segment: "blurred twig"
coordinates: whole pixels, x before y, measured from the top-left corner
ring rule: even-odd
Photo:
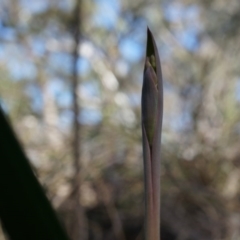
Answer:
[[[99,179],[97,184],[99,184],[97,186],[99,190],[99,195],[106,208],[106,210],[110,219],[112,223],[112,227],[114,235],[116,240],[126,240],[125,235],[124,233],[122,224],[118,211],[115,206],[114,200],[110,191],[108,187],[104,181],[100,179]]]

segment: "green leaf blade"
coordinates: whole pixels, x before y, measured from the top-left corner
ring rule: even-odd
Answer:
[[[6,118],[1,109],[0,110],[0,134],[1,132],[0,142],[0,216],[3,226],[12,240],[58,240],[69,240],[56,215],[42,188],[34,174],[26,157]]]

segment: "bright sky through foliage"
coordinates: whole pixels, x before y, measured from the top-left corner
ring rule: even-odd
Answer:
[[[4,61],[11,77],[16,81],[24,79],[34,81],[37,75],[38,68],[35,64],[35,60],[40,57],[48,56],[47,60],[48,62],[46,71],[50,82],[49,86],[60,106],[66,106],[71,104],[71,99],[69,89],[61,85],[62,81],[56,80],[55,74],[58,72],[62,74],[70,74],[72,61],[70,51],[73,43],[70,36],[61,36],[61,31],[54,22],[48,24],[43,35],[34,35],[27,37],[28,45],[32,48],[27,50],[26,45],[18,43],[17,37],[29,24],[34,14],[42,13],[52,6],[49,1],[42,1],[38,0],[33,2],[22,0],[21,3],[22,19],[19,23],[19,28],[14,29],[6,25],[4,22],[7,17],[3,14],[0,20],[0,37],[2,41],[0,45],[0,61]],[[197,37],[201,27],[197,20],[198,12],[198,8],[194,6],[187,8],[183,8],[179,3],[178,5],[174,4],[168,4],[164,10],[164,17],[169,20],[176,23],[183,22],[190,19],[192,24],[186,26],[181,30],[172,33],[183,47],[190,51],[195,51],[198,47],[198,42]],[[116,64],[116,69],[123,67],[122,73],[127,74],[132,65],[138,64],[141,60],[144,54],[145,48],[145,32],[142,31],[143,24],[147,23],[139,21],[131,37],[127,36],[120,39],[118,45],[122,58]],[[96,11],[92,17],[91,21],[97,27],[105,28],[108,31],[115,31],[116,26],[119,22],[121,7],[121,1],[101,0],[95,0],[96,6]],[[41,109],[42,100],[41,91],[38,91],[36,85],[32,84],[26,91],[29,96],[31,96],[33,108],[37,111]],[[83,122],[91,123],[95,123],[101,119],[100,110],[96,108],[84,108],[83,113],[81,118]],[[79,75],[83,76],[90,70],[91,66],[88,57],[83,55],[78,62]],[[91,80],[88,85],[83,85],[80,93],[88,98],[94,98],[94,92],[91,96],[87,93],[92,91]],[[71,1],[64,0],[58,7],[66,11],[70,11],[73,6]],[[85,48],[91,46],[93,55],[97,54],[95,47],[84,40],[81,51],[90,51]],[[173,127],[182,126],[181,120],[173,122]],[[64,119],[66,119],[67,114],[66,112]],[[130,15],[125,17],[130,19]],[[108,78],[103,77],[103,81]],[[100,53],[99,58],[102,58]]]

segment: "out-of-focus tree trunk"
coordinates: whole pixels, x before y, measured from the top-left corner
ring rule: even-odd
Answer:
[[[75,6],[73,19],[72,26],[72,31],[75,42],[72,54],[73,59],[72,66],[72,86],[73,108],[73,113],[74,113],[72,129],[72,145],[73,161],[75,172],[72,183],[72,187],[73,191],[71,197],[71,207],[70,211],[72,211],[71,216],[72,216],[71,223],[68,227],[68,231],[70,236],[72,240],[87,240],[87,230],[85,222],[84,211],[80,204],[80,195],[81,177],[80,154],[80,124],[79,120],[80,112],[80,108],[78,94],[79,76],[78,78],[77,62],[79,57],[78,50],[80,40],[81,36],[81,28],[80,24],[81,14],[81,0],[77,0]]]

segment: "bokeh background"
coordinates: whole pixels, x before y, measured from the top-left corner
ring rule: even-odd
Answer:
[[[7,112],[28,156],[35,172],[73,240],[119,240],[142,239],[143,209],[143,170],[141,140],[140,100],[146,40],[147,24],[154,34],[158,46],[161,59],[164,84],[164,110],[162,146],[161,189],[161,222],[162,240],[240,240],[240,234],[240,75],[240,2],[236,0],[168,0],[156,1],[134,0],[81,0],[79,10],[75,0],[0,0],[0,99],[2,108]],[[74,90],[78,97],[80,136],[78,147],[80,154],[79,207],[74,203],[74,186],[77,172],[73,153],[76,152],[74,122],[76,111],[74,107]],[[76,212],[81,212],[82,237],[71,235],[77,227],[75,219]],[[78,76],[78,86],[73,88],[74,78],[76,68]],[[78,29],[74,20],[78,15],[80,22]],[[80,42],[76,44],[76,33],[80,33]],[[0,239],[5,240],[6,236],[1,233]]]

